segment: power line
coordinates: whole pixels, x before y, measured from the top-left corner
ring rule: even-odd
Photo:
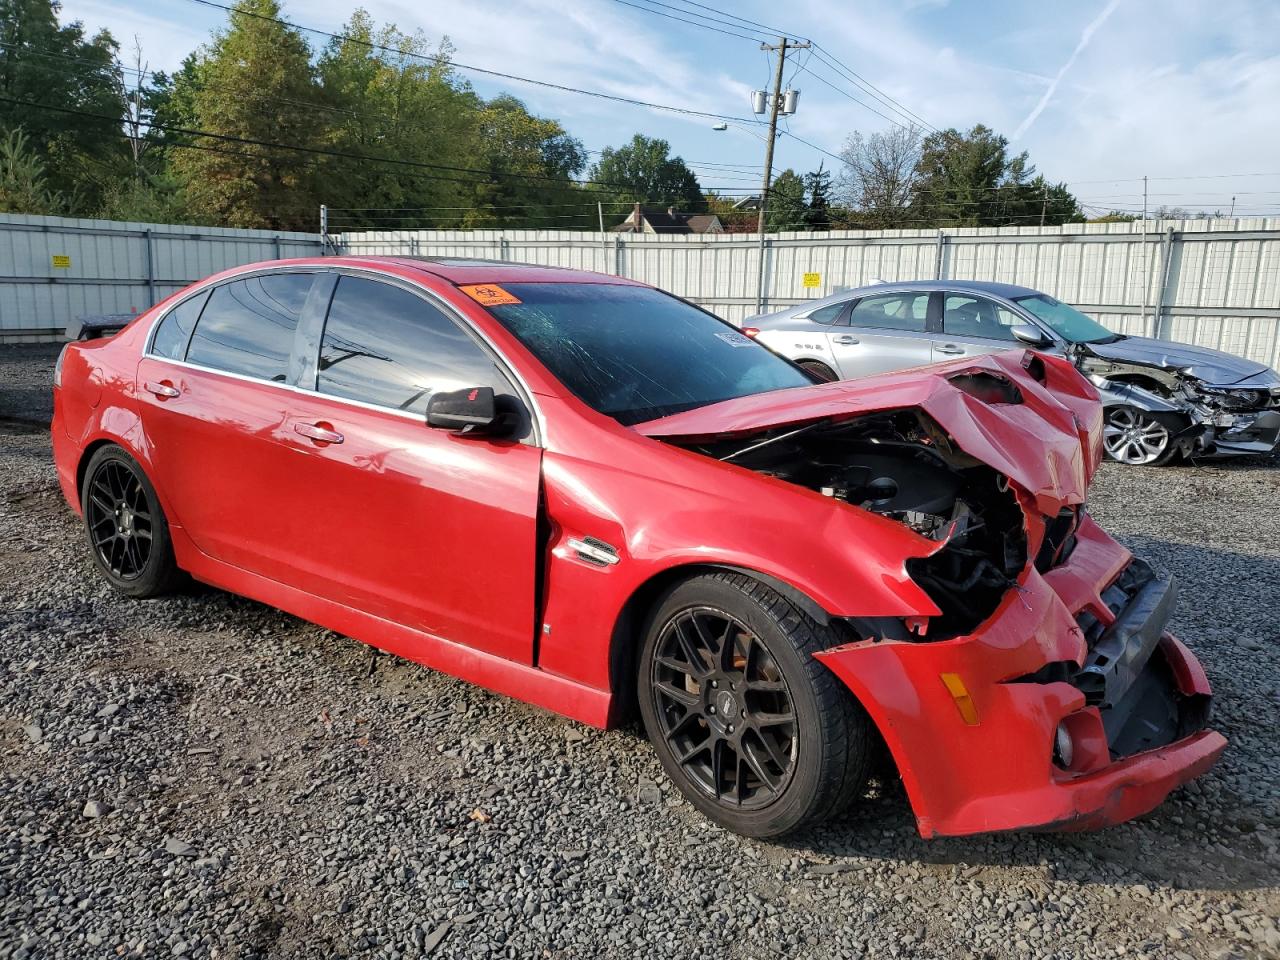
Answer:
[[[722,34],[752,41],[758,41],[759,38],[718,28],[698,21],[682,18],[625,0],[614,0],[619,3],[629,7],[671,20],[693,25]],[[662,6],[668,6],[665,4],[658,4]],[[669,9],[678,9],[672,7]]]
[[[799,72],[807,73],[836,92],[841,94],[865,109],[895,125],[904,129],[911,129],[899,121],[886,115],[852,94],[830,82],[825,78],[806,67],[801,67]]]
[[[815,54],[819,60],[838,72],[845,74],[847,79],[881,101],[907,119],[912,124],[918,124],[934,132],[938,132],[937,128],[892,97],[882,91],[846,65],[820,44],[814,41]]]
[[[791,33],[784,29],[763,24],[712,6],[688,0],[679,0],[688,6],[697,8],[726,17],[749,28],[756,28],[754,32],[762,32],[771,36],[792,35],[811,42],[819,60],[879,100],[886,106],[908,119],[910,123],[918,124],[936,133],[937,128],[846,65],[833,53],[811,37]],[[731,21],[718,20],[715,22],[730,23]],[[659,0],[647,0],[656,4]]]
[[[731,115],[702,111],[639,100],[501,72],[452,60],[447,57],[409,52],[347,35],[334,33],[283,19],[236,8],[213,0],[190,0],[198,4],[257,19],[336,40],[392,54],[398,57],[410,57],[450,68],[468,71],[561,91],[654,109],[664,110],[686,115],[760,125],[762,121]]]
[[[700,27],[704,29],[753,41],[773,35],[801,36],[781,29],[774,30],[703,4],[691,4],[696,7],[726,16],[734,17],[733,21],[700,14],[656,0],[641,0],[651,6],[641,6],[631,0],[614,0],[618,2],[653,15]],[[885,107],[898,114],[911,126],[919,125],[936,132],[936,128],[856,73],[814,41],[808,58],[796,70],[792,78],[802,72],[807,72],[828,86],[884,119],[898,126],[905,126],[902,122],[881,112],[845,90],[831,83],[809,69],[809,59],[816,54],[819,61],[881,102]],[[747,29],[759,36],[750,36],[740,33],[734,33],[712,25],[713,23]],[[700,18],[692,20],[661,11],[653,7],[661,7]]]

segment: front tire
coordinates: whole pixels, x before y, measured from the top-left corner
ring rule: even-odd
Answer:
[[[1176,455],[1177,448],[1168,425],[1140,410],[1127,406],[1115,406],[1107,409],[1105,417],[1103,443],[1105,453],[1109,459],[1130,466],[1157,466],[1166,464]]]
[[[644,725],[665,772],[690,802],[714,821],[743,836],[772,837],[799,830],[840,812],[864,786],[874,745],[871,723],[847,689],[811,655],[839,643],[839,639],[778,592],[742,574],[718,572],[693,577],[673,587],[659,600],[648,621],[638,667],[637,692]]]
[[[82,512],[86,534],[95,564],[116,591],[133,598],[150,598],[170,592],[182,578],[176,563],[166,519],[153,486],[136,460],[119,446],[104,446],[94,453],[85,471],[81,499]]]

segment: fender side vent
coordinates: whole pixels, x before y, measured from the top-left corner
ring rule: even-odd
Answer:
[[[616,549],[605,542],[592,537],[568,538],[567,545],[574,551],[579,559],[596,566],[603,567],[617,564],[620,559]]]

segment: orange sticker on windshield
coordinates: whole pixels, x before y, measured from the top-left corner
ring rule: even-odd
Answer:
[[[522,303],[519,299],[500,286],[493,284],[461,285],[459,289],[481,305],[492,306]]]

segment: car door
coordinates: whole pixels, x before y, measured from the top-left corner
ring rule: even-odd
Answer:
[[[828,335],[841,378],[852,378],[932,363],[932,345],[927,330],[930,296],[929,291],[909,290],[866,296],[855,302],[844,321],[847,326],[833,328]]]
[[[443,302],[391,281],[343,273],[338,278],[322,328],[315,331],[318,350],[291,401],[281,440],[293,450],[289,509],[306,521],[295,534],[296,561],[310,588],[344,604],[437,636],[518,661],[532,662],[536,612],[541,451],[534,438],[529,402],[506,367]],[[426,404],[434,392],[486,386],[519,417],[520,428],[504,439],[465,436],[425,425]]]
[[[933,359],[939,362],[967,355],[979,355],[1018,347],[1022,343],[1012,334],[1012,328],[1027,321],[996,301],[979,295],[957,292],[946,292],[942,294],[941,332],[933,338]]]
[[[171,516],[199,550],[214,558],[276,579],[291,563],[294,520],[289,508],[291,458],[278,442],[278,432],[291,413],[290,367],[296,331],[313,285],[316,272],[278,271],[233,279],[181,301],[162,318],[136,371],[141,412],[157,487]]]

